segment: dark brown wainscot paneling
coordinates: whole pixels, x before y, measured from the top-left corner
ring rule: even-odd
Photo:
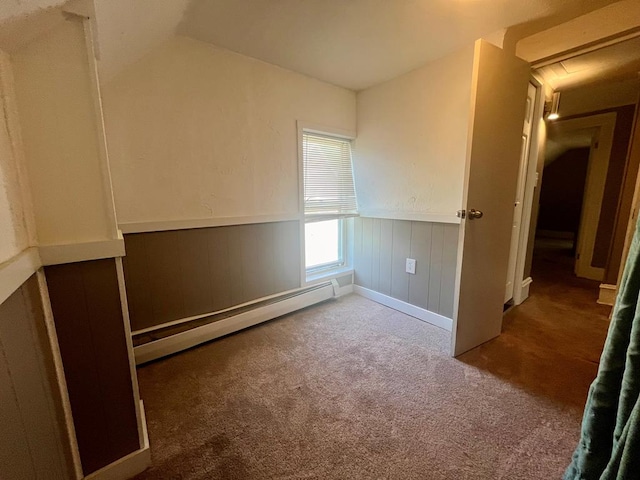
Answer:
[[[47,333],[43,308],[37,279],[34,275],[0,305],[0,479],[41,478],[60,480],[71,478],[73,469],[68,437],[63,427],[64,423],[62,401],[56,379],[53,355]]]
[[[247,302],[300,287],[300,262],[299,223],[295,221],[130,234],[125,235],[126,253],[124,267],[132,330],[140,330],[177,320],[218,311]]]
[[[89,474],[140,448],[133,391],[121,305],[115,259],[106,259],[45,267],[45,271],[61,353],[84,474]]]

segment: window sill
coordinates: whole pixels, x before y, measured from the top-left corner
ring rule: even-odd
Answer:
[[[344,266],[333,269],[309,275],[306,276],[306,285],[311,285],[336,278],[342,276],[346,274],[353,274],[354,271],[352,267]]]

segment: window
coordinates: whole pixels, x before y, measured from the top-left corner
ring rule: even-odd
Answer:
[[[353,178],[351,156],[351,143],[348,139],[303,131],[302,136],[303,152],[304,203],[305,225],[305,262],[307,273],[313,273],[331,269],[345,265],[345,218],[357,216],[357,205]]]

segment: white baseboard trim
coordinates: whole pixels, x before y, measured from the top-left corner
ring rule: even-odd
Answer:
[[[42,265],[38,250],[35,246],[24,250],[22,252],[0,265],[0,305],[19,288],[34,274],[40,269]]]
[[[335,297],[340,297],[354,292],[354,284],[350,284],[345,286],[336,288],[335,291]]]
[[[174,353],[181,351],[214,339],[258,324],[315,304],[334,297],[334,290],[331,283],[312,290],[283,300],[278,302],[260,307],[205,325],[161,339],[138,346],[134,348],[135,357],[137,365]]]
[[[128,480],[147,469],[151,464],[151,456],[143,402],[140,400],[140,408],[142,419],[144,445],[138,450],[84,477],[85,480]]]
[[[515,305],[519,305],[525,301],[529,297],[530,291],[530,286],[533,282],[532,277],[528,277],[522,281],[522,286],[518,296],[514,296],[514,301]]]
[[[452,331],[452,320],[443,316],[425,309],[372,290],[357,285],[353,285],[353,291],[357,294],[416,318],[425,322],[444,329],[448,331]]]
[[[605,284],[600,284],[599,289],[599,296],[597,300],[598,304],[613,306],[615,303],[617,292],[617,285]]]
[[[122,238],[117,239],[93,242],[85,242],[69,244],[47,245],[43,245],[39,247],[40,255],[43,265],[54,265],[79,262],[99,259],[120,257],[125,256],[125,244]]]

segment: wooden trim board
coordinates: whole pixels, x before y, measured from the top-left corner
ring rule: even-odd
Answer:
[[[143,405],[140,399],[139,389],[132,338],[129,311],[127,300],[125,285],[125,281],[123,265],[121,257],[115,259],[118,284],[125,335],[129,365],[135,404],[139,406]],[[144,446],[144,431],[147,427],[144,423],[143,414],[140,408],[136,408],[136,417],[138,425],[139,444],[142,449]]]
[[[140,449],[120,459],[85,477],[84,480],[126,480],[131,478],[147,469],[151,464],[151,457],[144,405],[141,399],[139,405],[139,410],[141,414],[143,443]]]
[[[22,251],[22,252],[0,265],[0,304],[2,303],[27,281],[26,280],[38,271],[42,265],[38,250],[36,247],[31,247]]]
[[[43,265],[47,266],[101,259],[121,257],[125,255],[125,246],[123,238],[110,240],[56,245],[45,245],[39,247],[40,255]]]
[[[452,319],[443,316],[425,309],[418,307],[397,299],[354,284],[353,289],[354,293],[401,312],[448,331],[452,331]]]

